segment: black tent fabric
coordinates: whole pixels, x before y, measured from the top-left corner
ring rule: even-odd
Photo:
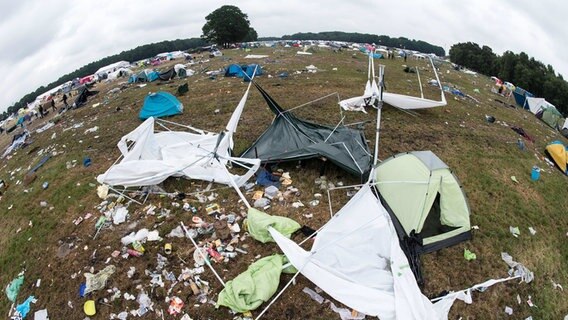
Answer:
[[[82,106],[87,102],[87,98],[98,93],[98,91],[91,91],[84,87],[80,92],[76,99],[75,98],[74,104],[73,104],[75,108],[78,108]]]
[[[159,79],[165,81],[173,79],[176,75],[174,68],[172,68],[168,70],[159,74]]]
[[[255,85],[260,92],[270,108],[276,116],[271,125],[241,156],[247,158],[258,158],[265,163],[298,160],[320,157],[324,157],[353,175],[359,176],[365,179],[368,175],[371,167],[372,159],[365,137],[362,131],[343,126],[331,127],[302,120],[281,108],[275,100],[254,81]]]

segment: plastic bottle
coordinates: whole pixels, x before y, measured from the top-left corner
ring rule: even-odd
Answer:
[[[534,181],[538,181],[540,177],[540,169],[537,165],[533,166],[531,174],[531,179]]]

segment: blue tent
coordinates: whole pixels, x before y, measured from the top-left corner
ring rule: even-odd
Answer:
[[[157,80],[159,77],[159,72],[155,71],[152,71],[147,74],[148,83],[149,82],[151,82]]]
[[[226,68],[225,77],[235,77],[244,78],[244,81],[247,83],[253,74],[256,67],[256,72],[255,76],[263,74],[261,66],[256,64],[244,65],[231,64]]]
[[[245,65],[242,66],[237,64],[231,64],[226,68],[225,77],[243,77],[243,69],[246,69],[247,66]]]
[[[522,107],[524,107],[528,109],[528,103],[525,107],[525,102],[527,97],[534,97],[534,95],[526,90],[519,87],[516,87],[514,91],[513,90],[513,95],[517,104]]]
[[[260,65],[255,64],[251,64],[249,65],[248,65],[244,71],[244,73],[248,76],[241,76],[243,77],[245,82],[249,82],[250,80],[253,76],[253,74],[256,76],[262,75],[262,69]],[[255,71],[256,68],[256,73]]]
[[[156,117],[156,118],[176,115],[183,113],[183,105],[176,97],[169,93],[160,91],[161,92],[152,93],[146,96],[143,106],[139,114],[139,119],[144,120],[150,117]]]

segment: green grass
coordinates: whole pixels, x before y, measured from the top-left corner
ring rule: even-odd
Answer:
[[[568,287],[567,199],[564,195],[567,179],[557,168],[549,168],[541,158],[546,144],[555,139],[566,140],[527,112],[506,107],[493,101],[502,98],[490,93],[491,81],[483,76],[476,77],[457,72],[446,64],[441,67],[441,81],[475,97],[480,102],[458,99],[447,93],[448,106],[409,114],[387,106],[383,107],[379,156],[384,159],[396,153],[415,150],[431,150],[450,166],[463,185],[470,203],[472,225],[477,225],[473,240],[423,257],[426,295],[434,295],[444,290],[459,290],[488,279],[506,276],[507,267],[500,259],[501,252],[506,252],[535,272],[535,281],[529,285],[512,282],[497,285],[482,293],[475,293],[472,306],[457,301],[449,318],[485,319],[504,318],[504,306],[513,306],[517,318],[558,319],[568,313],[568,302],[564,292],[552,289],[551,280]],[[120,154],[115,143],[139,124],[137,116],[145,94],[161,90],[175,93],[177,85],[187,82],[191,91],[180,98],[185,112],[171,120],[215,132],[222,130],[246,88],[240,79],[217,77],[214,81],[201,74],[168,84],[152,83],[143,88],[133,86],[113,96],[106,93],[117,84],[99,85],[100,92],[83,108],[64,114],[57,126],[41,134],[33,134],[33,145],[0,162],[0,177],[11,184],[0,202],[0,271],[0,282],[4,286],[25,267],[27,279],[18,301],[32,293],[40,300],[33,308],[47,307],[53,319],[83,319],[80,306],[83,301],[76,294],[84,273],[92,266],[99,271],[113,250],[120,250],[119,238],[131,231],[124,224],[105,231],[94,241],[94,218],[75,227],[70,221],[89,212],[98,216],[95,206],[101,201],[96,195],[95,178],[109,167]],[[253,53],[270,55],[270,62],[260,62],[268,75],[257,78],[262,87],[286,110],[336,91],[342,99],[362,94],[367,76],[367,59],[362,55],[347,51],[336,53],[319,49],[311,56],[296,56],[293,48],[284,51],[262,48]],[[294,111],[297,116],[316,122],[334,125],[344,116],[346,123],[369,120],[364,129],[370,147],[374,146],[375,113],[340,113],[335,96]],[[244,151],[269,125],[274,117],[253,87],[235,137],[235,152]],[[317,306],[300,292],[304,286],[314,286],[302,276],[298,281],[274,306],[268,317],[279,318],[290,307],[305,318],[337,318],[328,308]],[[151,196],[149,202],[172,210],[169,218],[145,217],[143,206],[131,205],[129,222],[137,222],[136,228],[158,228],[162,236],[182,220],[188,222],[192,216],[171,205],[174,200],[165,197]],[[404,61],[399,59],[377,61],[385,65],[387,89],[394,92],[419,95],[417,75],[402,72]],[[131,264],[140,272],[155,265],[154,253],[159,251],[162,244],[148,244],[149,256],[136,260],[112,260],[119,270],[108,285],[136,295],[135,285],[124,275]],[[298,199],[307,204],[319,190],[312,183],[319,173],[319,163],[308,160],[300,170],[294,163],[279,164],[291,173],[294,183],[303,193]],[[325,200],[319,207],[295,209],[285,205],[275,205],[268,213],[288,216],[317,230],[329,216]],[[227,281],[244,270],[257,254],[268,255],[279,251],[274,244],[262,245],[248,239],[250,254],[219,268]],[[50,159],[37,173],[37,179],[28,186],[15,184],[41,157],[36,152],[47,147],[62,153]],[[406,65],[419,66],[425,97],[438,99],[437,89],[427,85],[427,80],[434,77],[425,62],[408,59]],[[167,191],[192,192],[208,183],[169,178],[163,185]],[[240,212],[242,207],[232,189],[222,189],[216,201],[228,212]],[[211,305],[189,310],[193,318],[232,318],[224,307],[216,311]],[[224,56],[232,60],[212,59],[207,65],[212,71],[230,63],[251,63],[244,59],[245,52],[230,50]],[[509,126],[520,126],[537,139],[534,144],[526,142],[527,151],[521,152],[515,144],[518,136]],[[55,257],[60,239],[73,238],[78,247],[65,260]],[[99,312],[104,316],[130,308],[136,308],[137,304],[118,300],[113,307],[101,306]],[[332,181],[357,184],[358,180],[333,167],[326,173]],[[185,252],[191,245],[181,239],[172,242],[184,259],[192,260]],[[539,182],[530,181],[530,170],[535,164],[545,169]],[[332,197],[334,211],[348,201],[343,193],[337,192]],[[525,301],[530,294],[538,309],[516,304],[517,293]],[[315,74],[293,74],[311,63],[321,69]],[[211,273],[202,276],[212,283],[212,300],[220,290]],[[465,247],[477,254],[477,260],[468,262],[462,257]],[[509,232],[509,226],[519,226],[521,235],[517,240]],[[485,115],[491,115],[508,126],[485,122]],[[0,312],[6,314],[9,307],[5,299],[0,301]],[[191,202],[200,208],[199,216],[205,217],[202,204],[190,197]],[[84,168],[81,161],[87,156],[92,159],[92,166]],[[162,309],[167,307],[157,292],[154,299]],[[284,70],[291,74],[288,79],[279,79],[276,75]],[[77,159],[77,166],[68,170],[65,163]],[[91,264],[90,256],[96,247],[98,260]],[[85,122],[82,128],[65,130],[78,122]],[[85,130],[97,125],[98,132],[85,134]],[[32,286],[37,278],[43,278],[39,289]],[[109,297],[105,291],[100,291],[93,298]],[[528,234],[529,225],[537,230],[535,237]],[[138,279],[143,285],[149,280],[141,274]],[[40,187],[45,180],[50,182],[48,190]],[[314,213],[314,219],[304,218],[303,213]],[[39,207],[42,200],[49,202],[47,208]],[[10,171],[23,168],[10,179]],[[0,145],[6,145],[7,136],[0,138]],[[66,306],[69,300],[76,306],[73,310]],[[174,260],[176,274],[181,261]],[[187,293],[183,287],[177,294],[181,296]],[[282,284],[291,277],[283,275]],[[34,146],[39,149],[27,155]],[[518,185],[510,179],[515,175]]]

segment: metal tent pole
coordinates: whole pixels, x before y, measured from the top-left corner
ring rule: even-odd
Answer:
[[[379,96],[377,109],[376,132],[375,146],[374,157],[373,167],[375,167],[378,161],[378,153],[380,133],[381,116],[381,112],[383,104],[383,92],[384,70],[384,65],[379,65]]]

